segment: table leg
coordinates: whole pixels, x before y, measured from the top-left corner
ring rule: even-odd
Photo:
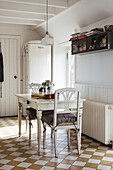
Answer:
[[[21,135],[21,104],[18,100],[18,118],[19,130],[19,138]]]
[[[38,140],[38,154],[40,154],[40,150],[41,150],[40,146],[41,142],[41,121],[42,111],[37,111],[37,119],[38,127],[38,131],[36,132],[38,132],[37,136]]]

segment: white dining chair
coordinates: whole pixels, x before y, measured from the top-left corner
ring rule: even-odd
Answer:
[[[43,133],[43,146],[45,149],[45,143],[46,125],[48,125],[52,129],[54,136],[55,155],[56,158],[57,156],[57,140],[56,138],[57,130],[62,129],[66,129],[67,131],[68,147],[70,147],[70,129],[74,129],[73,128],[76,130],[77,138],[78,150],[78,154],[80,154],[81,140],[81,129],[79,115],[80,117],[80,92],[74,88],[62,88],[64,89],[59,89],[55,91],[55,92],[54,111],[43,111],[42,114],[42,121],[44,130]],[[60,103],[64,102],[63,107],[59,108],[60,107]],[[58,95],[59,93],[59,97],[58,99]]]
[[[26,90],[30,90],[30,93],[35,94],[39,93],[39,89],[41,88],[41,84],[39,83],[31,83],[26,86]]]
[[[33,126],[32,121],[33,120],[37,118],[36,111],[36,110],[28,106],[26,109],[26,132],[27,130],[27,124],[29,124],[29,141],[31,138],[31,126]],[[32,83],[27,85],[27,89],[29,89],[31,94],[38,94],[39,92],[40,87],[41,89],[41,84],[37,83]]]

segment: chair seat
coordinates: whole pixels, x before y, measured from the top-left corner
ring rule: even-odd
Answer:
[[[33,120],[31,119],[36,119],[37,118],[36,114],[36,110],[32,108],[27,108],[26,110],[28,117],[29,115],[29,119]]]
[[[71,113],[61,113],[60,115],[60,112],[57,116],[57,126],[61,124],[62,124],[66,125],[66,122],[68,126],[69,124],[70,126],[70,122],[72,124],[73,122],[73,124],[77,121],[77,117],[75,116]],[[52,110],[48,111],[43,111],[42,114],[42,122],[46,122],[49,126],[53,125],[54,115],[54,111]]]

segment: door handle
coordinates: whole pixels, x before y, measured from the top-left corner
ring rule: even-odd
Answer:
[[[15,74],[14,79],[17,79],[17,76]]]

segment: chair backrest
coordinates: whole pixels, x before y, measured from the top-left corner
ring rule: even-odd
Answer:
[[[39,90],[41,86],[41,84],[37,83],[32,83],[27,85],[27,89],[30,89],[30,92],[33,94],[35,94],[39,93]]]
[[[63,89],[59,89],[55,91],[55,97],[54,112],[54,126],[56,126],[57,122],[57,114],[66,113],[71,113],[76,114],[77,118],[77,122],[79,123],[79,119],[80,107],[80,93],[77,89],[73,88],[61,88]]]

